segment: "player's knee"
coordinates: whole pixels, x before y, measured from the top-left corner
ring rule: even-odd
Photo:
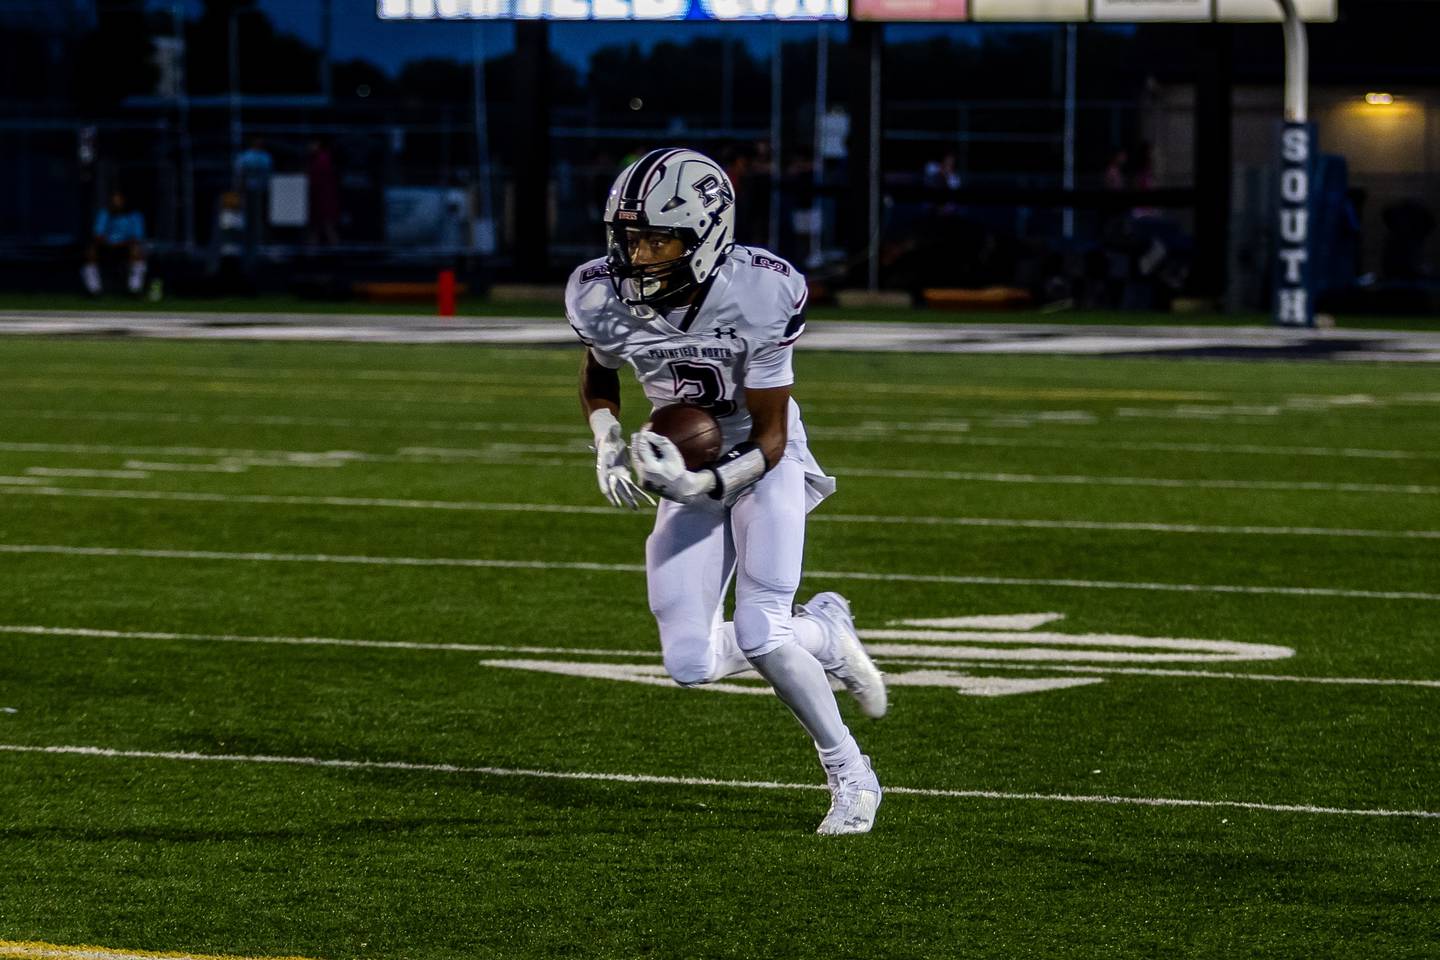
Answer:
[[[683,686],[694,686],[712,682],[715,678],[715,657],[712,649],[711,624],[693,617],[676,616],[667,617],[657,616],[665,669],[672,679]]]
[[[667,672],[674,681],[684,687],[694,687],[714,681],[712,657],[668,652],[664,656],[664,665]]]
[[[756,657],[771,652],[788,640],[788,611],[761,605],[737,604],[734,620],[737,644],[746,658],[752,660]]]

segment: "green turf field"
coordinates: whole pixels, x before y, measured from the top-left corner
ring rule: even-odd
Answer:
[[[0,939],[135,950],[323,958],[632,957],[1435,957],[1440,950],[1440,382],[1434,367],[800,353],[798,391],[817,455],[841,488],[812,518],[803,591],[844,590],[893,681],[891,716],[871,723],[845,702],[846,717],[889,788],[873,835],[835,839],[812,835],[827,803],[812,749],[773,697],[657,685],[658,651],[640,570],[647,519],[607,508],[597,493],[573,381],[579,351],[444,347],[3,339],[0,358]],[[1062,613],[1063,619],[917,626],[905,620]]]

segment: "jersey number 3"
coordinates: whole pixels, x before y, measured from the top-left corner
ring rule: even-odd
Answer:
[[[737,408],[734,401],[726,398],[725,382],[722,372],[717,366],[698,362],[683,361],[670,363],[676,394],[682,402],[706,409],[719,419],[733,414]]]

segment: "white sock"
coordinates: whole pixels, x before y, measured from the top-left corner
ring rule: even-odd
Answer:
[[[790,709],[815,743],[819,750],[842,748],[847,739],[853,741],[841,717],[835,697],[823,668],[814,656],[797,644],[786,644],[770,653],[754,658],[750,662],[772,686],[779,697]]]
[[[100,271],[97,264],[87,263],[82,268],[82,278],[86,291],[94,296],[102,293],[102,283]]]
[[[718,680],[752,670],[752,665],[740,650],[735,634],[734,623],[728,621],[719,624],[717,628],[719,632],[719,642],[715,644],[716,667],[714,676]]]
[[[846,739],[838,746],[828,750],[817,747],[817,751],[828,778],[832,779],[846,774],[851,770],[860,768],[863,764],[863,758],[857,743],[853,737],[847,734]]]
[[[838,653],[834,639],[818,621],[808,617],[792,617],[790,624],[796,642],[824,666],[832,663],[837,659]]]
[[[138,293],[141,291],[146,272],[146,265],[145,261],[136,261],[131,263],[129,275],[129,289],[131,293]]]

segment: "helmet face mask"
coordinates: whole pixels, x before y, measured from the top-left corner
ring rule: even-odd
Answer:
[[[661,308],[693,289],[696,285],[690,271],[690,260],[698,241],[690,232],[634,226],[620,227],[607,224],[607,263],[613,284],[622,300],[633,306],[642,304]],[[638,248],[658,246],[653,240],[658,236],[673,240],[680,248],[679,252],[663,259],[652,259],[650,251]]]
[[[733,244],[734,190],[722,168],[711,159],[690,149],[653,150],[620,173],[606,202],[607,263],[616,295],[631,307],[663,308],[678,301],[709,280]],[[659,258],[655,254],[667,237],[677,241],[680,252]]]

